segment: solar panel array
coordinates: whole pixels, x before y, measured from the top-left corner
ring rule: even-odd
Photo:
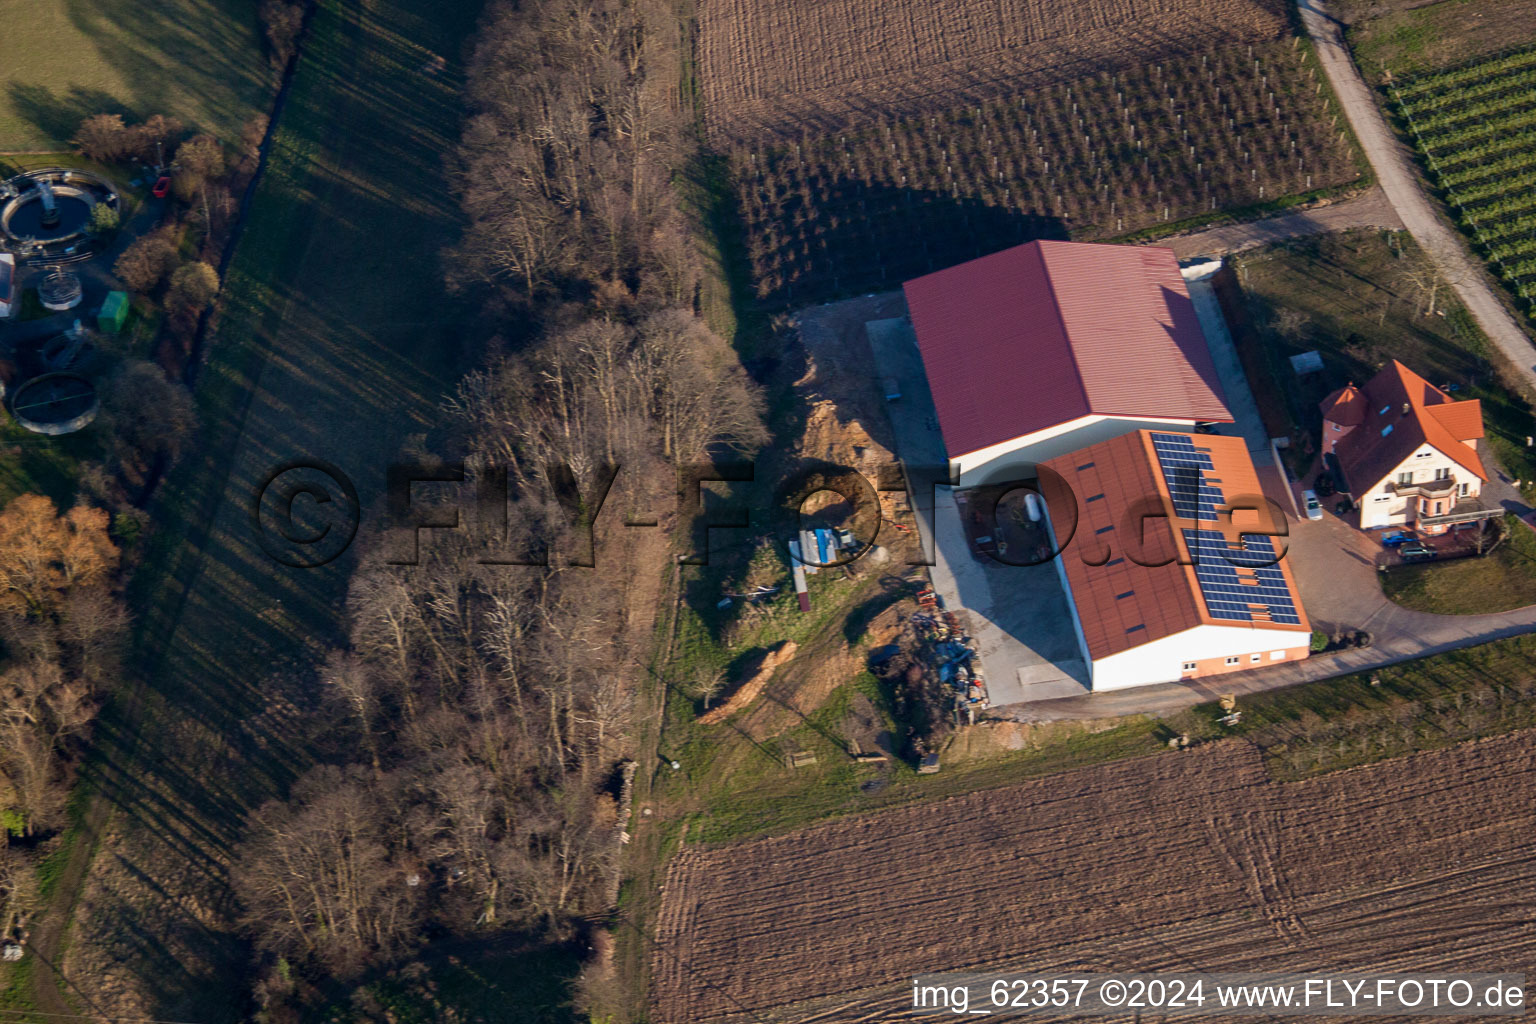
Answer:
[[[1207,609],[1214,620],[1253,621],[1255,605],[1266,609],[1269,621],[1296,626],[1300,621],[1293,596],[1278,565],[1273,540],[1263,535],[1244,535],[1238,548],[1230,547],[1224,535],[1215,531],[1186,528],[1182,529]],[[1197,446],[1193,435],[1155,432],[1150,436],[1178,518],[1216,522],[1218,507],[1225,504],[1224,492],[1215,480],[1205,474],[1214,469],[1209,448]]]
[[[1253,606],[1264,606],[1272,623],[1298,626],[1301,621],[1290,589],[1279,566],[1272,540],[1267,536],[1243,535],[1241,548],[1231,548],[1225,536],[1215,531],[1186,528],[1182,531],[1208,611],[1214,620],[1253,621]],[[1255,583],[1242,582],[1243,577],[1254,579]]]
[[[1224,493],[1204,476],[1205,472],[1213,469],[1209,448],[1196,447],[1192,435],[1165,433],[1152,433],[1151,437],[1165,482],[1172,498],[1176,515],[1182,518],[1212,521],[1217,521],[1217,506],[1224,503]]]

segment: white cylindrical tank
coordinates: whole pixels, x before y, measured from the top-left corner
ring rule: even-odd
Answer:
[[[1039,496],[1032,492],[1026,492],[1025,500],[1027,513],[1031,522],[1039,522],[1041,518],[1041,505]]]

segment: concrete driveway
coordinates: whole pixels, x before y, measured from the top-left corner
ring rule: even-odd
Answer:
[[[929,572],[936,592],[950,610],[971,612],[966,623],[975,640],[990,701],[995,706],[1087,693],[1087,670],[1077,645],[1068,600],[1053,562],[1030,567],[1006,565],[972,553],[952,488],[910,480],[911,498],[925,549],[935,561]],[[866,331],[880,376],[898,383],[901,398],[887,404],[897,443],[897,454],[911,474],[915,467],[941,467],[948,462],[912,325],[905,317],[868,321]]]

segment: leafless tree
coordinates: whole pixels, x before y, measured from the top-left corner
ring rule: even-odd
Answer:
[[[390,814],[396,795],[361,771],[322,766],[301,779],[290,802],[270,802],[254,815],[247,844],[233,876],[234,885],[263,946],[294,960],[317,959],[339,974],[351,975],[377,956],[391,956],[408,947],[419,918],[424,882]]]

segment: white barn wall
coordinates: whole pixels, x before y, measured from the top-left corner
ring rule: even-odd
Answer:
[[[1236,626],[1201,625],[1090,663],[1091,687],[1095,691],[1177,681],[1182,677],[1182,663],[1237,656],[1243,659],[1242,668],[1250,667],[1249,656],[1257,652],[1265,655],[1264,664],[1269,664],[1269,651],[1288,650],[1288,659],[1305,657],[1309,652],[1310,632],[1296,629],[1259,628]]]
[[[1037,463],[1140,429],[1167,430],[1188,433],[1193,431],[1194,421],[1150,418],[1135,418],[1092,414],[954,458],[950,461],[952,474],[958,472],[960,489],[1033,477]]]
[[[1067,598],[1067,602],[1078,646],[1085,665],[1090,667],[1090,678],[1092,662],[1078,610],[1077,601],[1072,589],[1065,567],[1065,553],[1057,555],[1053,560],[1061,586]],[[1048,506],[1042,501],[1043,516],[1047,533],[1053,550],[1059,551],[1060,547],[1051,518]]]

